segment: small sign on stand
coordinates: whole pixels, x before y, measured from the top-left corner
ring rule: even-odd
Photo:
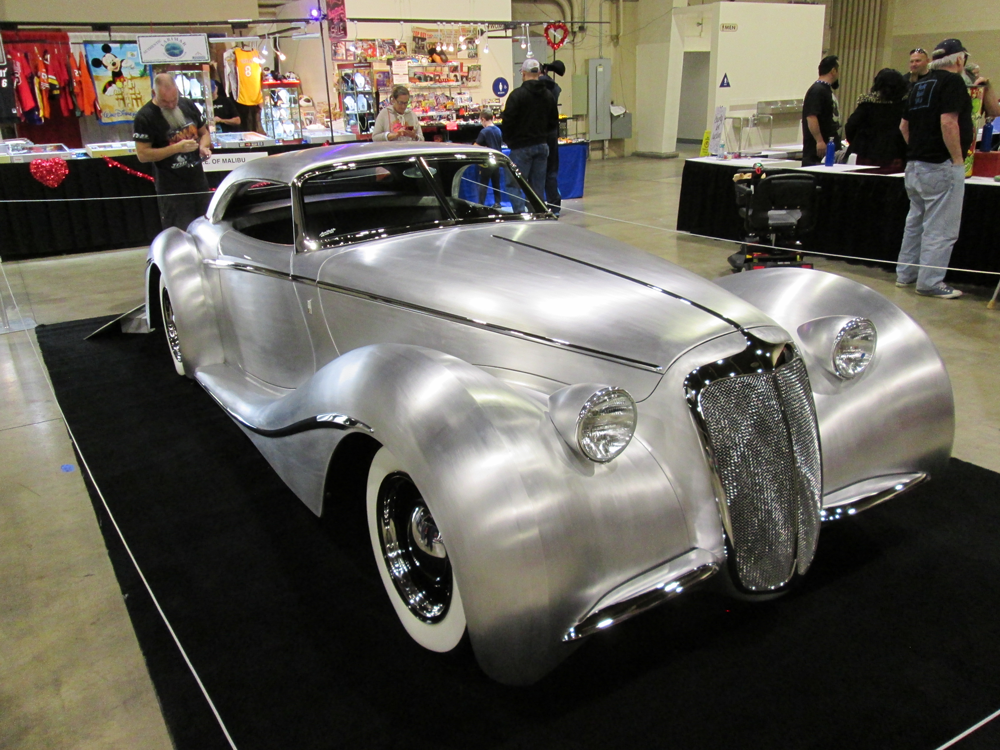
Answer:
[[[715,109],[712,132],[709,143],[709,153],[716,156],[720,155],[725,126],[726,106],[720,106]]]

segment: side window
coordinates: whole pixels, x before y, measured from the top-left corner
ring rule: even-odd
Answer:
[[[260,241],[277,244],[290,245],[294,243],[294,226],[292,217],[291,196],[290,186],[281,183],[265,182],[246,182],[232,197],[226,207],[223,217],[223,221],[231,222],[235,230]]]

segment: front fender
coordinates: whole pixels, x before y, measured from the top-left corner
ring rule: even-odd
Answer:
[[[916,472],[932,474],[943,470],[951,453],[954,434],[954,401],[950,381],[942,359],[925,331],[892,302],[868,287],[841,276],[807,269],[778,268],[751,271],[719,279],[716,283],[767,313],[791,335],[806,363],[815,398],[821,439],[824,474],[824,496],[866,479]],[[876,325],[878,335],[876,353],[866,372],[854,380],[840,380],[825,364],[827,352],[818,352],[804,343],[802,325],[826,316],[866,317]]]
[[[192,376],[196,368],[224,362],[224,354],[213,299],[200,252],[192,235],[178,228],[170,227],[158,234],[151,244],[147,259],[146,279],[147,311],[149,328],[159,327],[162,321],[152,319],[160,307],[157,273],[162,276],[171,299],[183,357],[188,375]]]
[[[549,419],[544,398],[537,399],[454,357],[422,348],[399,345],[378,345],[352,350],[318,371],[308,384],[271,405],[262,416],[267,428],[294,423],[322,411],[336,411],[362,421],[401,460],[422,492],[445,539],[463,598],[470,637],[480,665],[493,678],[512,685],[534,682],[572,652],[574,644],[562,643],[562,637],[603,595],[623,581],[690,549],[678,502],[659,467],[638,440],[613,462],[602,466],[579,457],[563,442]],[[336,501],[335,477],[326,483]]]

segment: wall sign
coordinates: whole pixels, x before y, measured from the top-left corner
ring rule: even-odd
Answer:
[[[494,80],[492,87],[492,90],[495,96],[500,97],[506,96],[509,91],[510,86],[508,81],[504,77],[499,77]]]
[[[719,25],[722,32],[734,32],[738,31],[738,24],[734,23],[723,23]]]
[[[728,75],[724,73],[724,75],[719,87],[720,88],[726,88],[731,87],[728,77]]]
[[[207,34],[175,34],[173,35],[137,35],[137,42],[139,49],[140,62],[145,65],[154,64],[177,63],[204,63],[210,61]]]
[[[230,171],[241,165],[268,155],[266,152],[258,152],[249,151],[238,153],[225,153],[215,152],[208,160],[203,163],[203,169],[206,171]]]

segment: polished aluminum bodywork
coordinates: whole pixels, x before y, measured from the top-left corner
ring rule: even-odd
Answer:
[[[317,514],[335,512],[336,503],[365,501],[345,495],[340,477],[328,474],[340,448],[355,434],[390,448],[420,489],[452,562],[477,660],[490,676],[507,683],[534,682],[566,657],[579,639],[654,605],[723,570],[747,596],[780,590],[788,577],[809,568],[820,518],[849,515],[921,481],[948,461],[954,429],[951,387],[943,363],[923,330],[885,298],[847,279],[799,268],[756,271],[711,282],[634,248],[545,217],[441,227],[320,250],[299,227],[292,245],[275,245],[246,237],[223,220],[227,202],[246,182],[267,181],[296,186],[316,171],[389,158],[480,154],[475,147],[419,145],[343,145],[256,160],[233,172],[220,186],[205,218],[161,234],[150,248],[146,287],[152,326],[157,327],[159,276],[165,279],[185,368],[240,425],[290,488]],[[809,386],[797,411],[804,431],[791,448],[797,455],[815,444],[822,457],[790,456],[791,484],[802,488],[790,507],[789,546],[776,578],[759,587],[739,584],[727,500],[741,478],[724,478],[701,419],[692,376],[711,363],[735,361],[753,341],[774,351],[771,369],[805,366],[795,382]],[[549,396],[576,384],[625,388],[639,405],[636,434],[622,454],[605,465],[588,460],[568,443],[564,399],[550,406]],[[868,371],[850,381],[838,379],[828,361],[838,318],[868,318],[878,327],[878,347]],[[753,481],[769,481],[765,464]],[[735,447],[761,455],[752,443]],[[750,484],[742,502],[754,503]]]

